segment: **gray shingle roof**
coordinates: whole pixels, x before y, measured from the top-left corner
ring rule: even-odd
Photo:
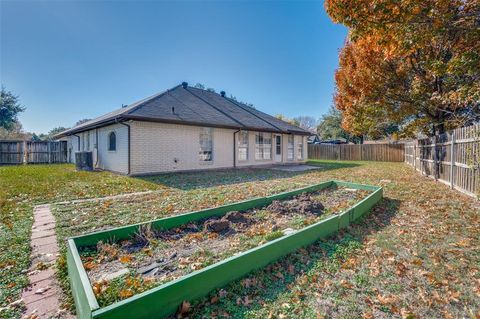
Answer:
[[[138,120],[192,125],[218,127],[249,130],[310,135],[307,131],[244,104],[222,96],[216,93],[196,88],[179,85],[169,90],[152,96],[89,121],[76,126],[57,135],[57,137],[78,133],[89,129],[127,120]]]

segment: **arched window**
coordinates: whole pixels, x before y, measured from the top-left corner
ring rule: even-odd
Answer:
[[[116,136],[115,132],[111,132],[108,137],[108,150],[111,151],[116,151]]]

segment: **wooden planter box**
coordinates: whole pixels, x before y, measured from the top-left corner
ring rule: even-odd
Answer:
[[[68,272],[77,313],[77,318],[159,318],[173,314],[184,300],[192,300],[206,296],[210,292],[244,276],[254,270],[265,266],[301,247],[311,244],[320,239],[328,236],[347,226],[355,220],[367,213],[383,197],[383,191],[381,187],[365,185],[336,181],[329,181],[307,187],[266,197],[262,197],[209,209],[202,210],[156,220],[70,238],[68,239],[67,256]],[[241,253],[172,281],[103,308],[99,307],[86,272],[83,266],[78,252],[79,248],[96,245],[100,241],[106,241],[114,239],[119,241],[128,239],[136,233],[142,225],[151,224],[152,229],[169,229],[191,222],[214,216],[221,216],[231,211],[242,211],[268,205],[274,200],[285,199],[306,192],[314,192],[334,185],[371,191],[368,196],[340,214],[336,214],[295,232]]]

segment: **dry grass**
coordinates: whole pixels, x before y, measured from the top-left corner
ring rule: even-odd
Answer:
[[[162,186],[162,193],[93,204],[89,203],[57,206],[54,211],[58,222],[58,232],[62,238],[84,232],[142,221],[191,210],[218,205],[246,198],[265,195],[331,179],[336,179],[383,186],[385,198],[369,217],[329,240],[319,242],[295,253],[245,279],[235,282],[187,308],[190,317],[287,318],[475,318],[480,315],[480,254],[479,202],[449,189],[444,185],[414,173],[412,169],[401,163],[361,163],[317,162],[324,170],[302,173],[286,173],[267,170],[257,170],[163,175],[146,179]]]

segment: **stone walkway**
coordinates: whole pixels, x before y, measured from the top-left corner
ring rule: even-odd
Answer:
[[[53,215],[50,210],[51,204],[40,205],[35,206],[33,211],[34,221],[32,226],[31,245],[32,250],[30,258],[31,260],[31,266],[27,274],[29,278],[30,284],[22,293],[22,299],[27,306],[22,319],[39,319],[56,318],[69,319],[74,318],[69,312],[60,309],[61,304],[59,300],[62,296],[62,292],[55,276],[55,264],[56,260],[59,255],[59,251],[55,229],[55,220]],[[163,192],[165,190],[158,190],[156,191],[148,191],[129,193],[98,198],[94,198],[74,200],[58,202],[53,204],[59,204],[91,202],[115,199]]]
[[[28,275],[31,284],[26,288],[22,294],[22,298],[26,306],[25,318],[36,318],[41,319],[45,318],[60,317],[64,318],[71,317],[64,311],[60,310],[59,298],[61,295],[61,290],[57,282],[54,271],[55,263],[59,253],[55,231],[55,221],[50,209],[50,205],[40,205],[33,208],[34,222],[32,227],[31,246],[32,250],[31,255],[32,264],[29,270]]]

